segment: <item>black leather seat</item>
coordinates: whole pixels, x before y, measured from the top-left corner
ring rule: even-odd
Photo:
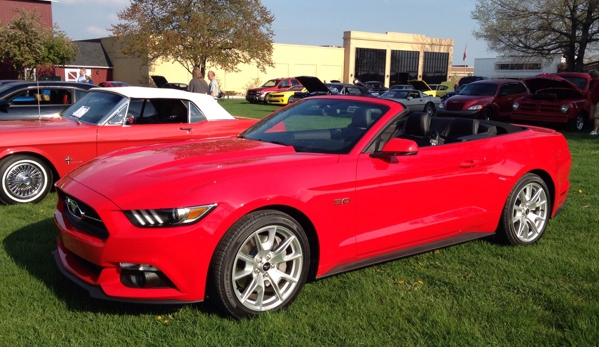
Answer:
[[[475,119],[459,118],[454,118],[448,125],[441,134],[441,139],[444,143],[448,143],[461,142],[467,140],[462,138],[468,136],[477,134],[479,126],[479,121]]]
[[[403,125],[403,128],[396,137],[415,141],[419,147],[433,145],[437,144],[438,134],[430,128],[431,117],[425,112],[415,112],[410,114]]]
[[[356,140],[362,136],[366,131],[373,121],[371,110],[366,108],[358,108],[353,112],[351,123],[342,131],[342,135],[343,141],[348,142],[352,142]]]

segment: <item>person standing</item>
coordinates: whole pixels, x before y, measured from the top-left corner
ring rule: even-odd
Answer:
[[[215,73],[213,71],[209,71],[208,73],[208,77],[210,81],[209,86],[209,93],[214,99],[218,99],[219,93],[219,85],[215,77]]]
[[[83,83],[87,83],[86,78],[86,69],[84,68],[80,68],[79,71],[79,75],[76,81],[76,82]]]
[[[599,71],[594,69],[589,72],[593,83],[591,94],[591,113],[594,119],[594,127],[590,134],[591,135],[598,135],[599,131]]]
[[[206,94],[208,94],[208,90],[209,90],[207,82],[205,80],[200,68],[198,67],[194,67],[192,71],[192,78],[188,86],[187,91],[192,92]]]

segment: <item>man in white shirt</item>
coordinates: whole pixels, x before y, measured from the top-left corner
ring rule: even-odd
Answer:
[[[212,70],[208,72],[208,77],[210,81],[209,86],[209,93],[214,99],[218,99],[219,91],[219,86],[217,81],[215,78],[215,74]]]

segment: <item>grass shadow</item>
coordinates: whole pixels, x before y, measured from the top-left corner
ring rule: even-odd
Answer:
[[[65,303],[70,310],[110,314],[156,315],[179,310],[186,304],[167,305],[163,304],[143,304],[116,302],[90,298],[88,292],[69,280],[61,274],[55,263],[52,253],[56,248],[56,237],[53,218],[48,218],[38,222],[28,225],[9,234],[3,241],[3,246],[6,252],[20,268],[24,269],[29,274],[43,283],[54,293],[57,298]],[[210,302],[202,302],[191,305],[205,314],[220,315],[217,309]]]

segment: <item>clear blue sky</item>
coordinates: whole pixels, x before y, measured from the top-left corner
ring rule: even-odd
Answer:
[[[422,34],[428,37],[454,39],[454,49],[453,64],[463,64],[463,52],[468,45],[466,64],[474,66],[474,58],[494,57],[495,53],[487,51],[486,42],[475,40],[471,32],[477,27],[477,23],[471,19],[471,13],[475,7],[476,0],[307,0],[300,1],[289,0],[262,0],[262,4],[274,14],[275,20],[272,26],[275,34],[274,43],[310,45],[343,45],[343,31],[359,31],[379,33],[392,32]],[[109,36],[108,28],[119,21],[116,13],[123,10],[130,4],[130,0],[58,0],[52,3],[53,11],[53,21],[74,40],[88,39]]]

